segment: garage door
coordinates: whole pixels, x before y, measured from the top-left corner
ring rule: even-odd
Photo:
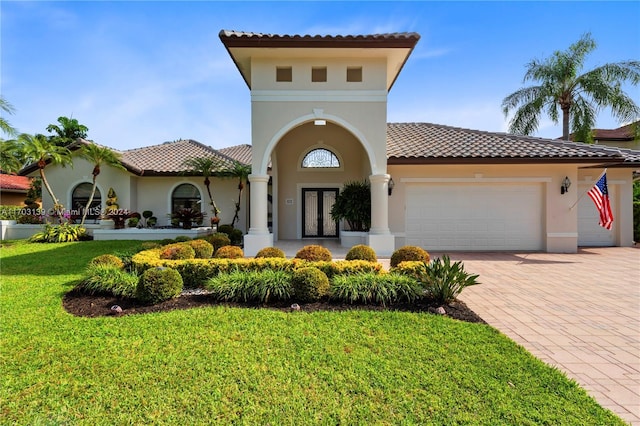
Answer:
[[[616,209],[614,203],[616,186],[609,184],[608,187],[610,200],[612,201],[611,205],[614,218],[613,226],[611,231],[599,226],[599,213],[590,197],[585,194],[593,185],[579,185],[579,194],[584,194],[578,205],[578,246],[614,246],[614,230],[616,226]]]
[[[527,184],[425,184],[408,186],[406,196],[406,244],[419,246],[432,250],[443,251],[452,250],[463,251],[486,250],[543,250],[543,197],[542,184]]]

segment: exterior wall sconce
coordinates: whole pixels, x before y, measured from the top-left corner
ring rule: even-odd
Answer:
[[[315,119],[314,121],[314,125],[317,126],[325,126],[326,124],[326,120],[322,119]]]
[[[395,183],[391,177],[388,183],[388,195],[391,196],[392,194],[392,192],[395,186]]]
[[[564,194],[568,192],[570,185],[571,187],[571,182],[568,177],[565,177],[562,182],[561,185],[561,194]]]

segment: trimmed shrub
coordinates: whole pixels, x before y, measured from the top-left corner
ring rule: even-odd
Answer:
[[[110,254],[105,254],[93,258],[89,263],[89,266],[93,266],[100,265],[110,266],[114,267],[118,269],[124,269],[124,262],[118,257],[114,255]]]
[[[180,295],[183,288],[183,281],[181,276],[175,269],[163,267],[154,268],[146,270],[142,275],[137,285],[136,294],[137,298],[144,302],[154,304],[174,298]]]
[[[314,267],[319,269],[327,275],[329,279],[337,275],[349,275],[366,272],[379,273],[382,271],[382,264],[362,260],[338,261],[322,261],[314,262],[302,261],[298,259],[292,259],[297,268],[306,267]]]
[[[292,277],[293,292],[297,300],[304,302],[311,302],[316,301],[328,294],[329,290],[329,280],[326,274],[317,268],[311,267],[304,267],[295,270]]]
[[[351,248],[346,255],[345,260],[363,260],[373,262],[377,262],[377,257],[375,251],[370,246],[364,245],[356,245]]]
[[[234,271],[230,273],[221,274],[208,280],[205,286],[219,300],[239,302],[256,302],[265,303],[271,300],[279,300],[284,301],[289,299],[292,295],[291,272],[272,270],[267,269],[260,271]]]
[[[75,289],[91,294],[109,294],[118,297],[132,298],[136,296],[137,285],[139,280],[138,274],[130,273],[117,266],[105,263],[90,263],[86,270],[85,277]]]
[[[394,267],[402,262],[409,261],[417,261],[424,262],[428,263],[430,259],[428,252],[421,248],[416,246],[404,246],[393,252],[390,261],[390,266]]]
[[[140,219],[136,217],[132,217],[127,220],[127,226],[131,228],[133,228],[137,227],[140,221]]]
[[[195,250],[195,258],[203,259],[207,259],[212,257],[213,251],[213,247],[210,243],[205,240],[201,239],[196,239],[186,242]]]
[[[219,248],[215,253],[214,257],[217,258],[234,259],[243,258],[244,256],[243,250],[240,247],[228,245],[229,246],[224,246]]]
[[[195,251],[189,244],[183,243],[175,243],[163,247],[160,256],[161,259],[182,260],[195,258]]]
[[[228,224],[222,224],[224,225],[219,225],[217,228],[217,232],[222,233],[226,233],[229,237],[234,228],[232,225]]]
[[[213,246],[215,252],[220,248],[232,244],[227,234],[222,233],[218,232],[209,236],[206,236],[205,239],[207,241]]]
[[[258,252],[255,256],[255,258],[286,258],[285,252],[279,248],[275,247],[267,247],[258,251]]]
[[[331,252],[326,248],[322,246],[316,245],[307,245],[303,247],[296,253],[295,258],[301,259],[309,261],[331,261],[332,257]]]
[[[160,241],[160,245],[164,246],[167,245],[172,244],[176,242],[174,239],[170,239],[166,238],[168,239],[163,239]]]
[[[20,206],[4,205],[0,205],[0,220],[17,220],[19,216],[23,213],[24,207]]]
[[[192,238],[188,236],[175,236],[177,237],[173,240],[177,243],[180,242],[187,242],[192,240]]]
[[[403,301],[412,302],[422,296],[423,292],[423,287],[418,281],[408,276],[392,273],[377,274],[369,273],[362,273],[349,276],[344,275],[336,276],[331,282],[331,288],[330,293],[332,299],[350,303],[363,303],[368,304],[372,303],[385,306],[392,303]]]
[[[142,250],[145,250],[159,248],[163,246],[159,243],[151,241],[144,241],[146,242],[142,242],[141,247]]]

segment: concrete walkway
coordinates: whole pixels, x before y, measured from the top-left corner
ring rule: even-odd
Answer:
[[[559,369],[576,381],[604,407],[609,409],[634,426],[640,426],[640,248],[590,248],[581,250],[576,254],[523,253],[451,253],[452,260],[462,260],[468,272],[480,275],[481,285],[468,288],[459,297],[486,321],[543,361]],[[347,251],[334,240],[305,240],[301,241],[280,241],[276,243],[291,257],[305,244],[320,244],[330,249],[335,259],[343,258]],[[379,260],[388,268],[389,258]],[[439,257],[441,253],[431,253],[432,257]]]

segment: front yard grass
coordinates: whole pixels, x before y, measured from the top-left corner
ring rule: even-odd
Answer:
[[[0,421],[4,424],[265,424],[358,424],[583,425],[624,424],[617,416],[599,406],[586,392],[556,369],[550,368],[490,326],[461,322],[429,314],[387,311],[285,312],[263,309],[230,308],[224,306],[120,317],[78,318],[63,311],[62,296],[76,285],[88,261],[95,256],[139,247],[138,241],[94,241],[56,244],[5,243],[0,250],[1,285],[0,292]]]

